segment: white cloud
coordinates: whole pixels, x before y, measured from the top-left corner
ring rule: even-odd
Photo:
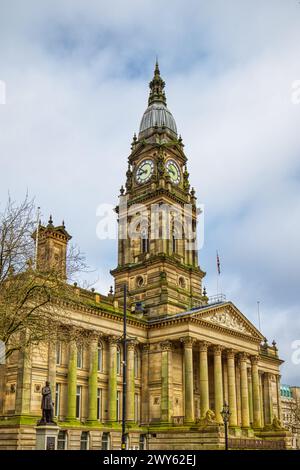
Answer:
[[[300,77],[298,54],[300,7],[297,1],[232,1],[150,2],[55,1],[28,1],[22,2],[12,1],[1,6],[0,33],[0,79],[6,82],[7,104],[0,106],[0,199],[5,200],[9,189],[16,198],[22,198],[27,188],[35,195],[46,219],[51,211],[57,223],[64,218],[70,231],[97,270],[89,276],[106,293],[111,282],[108,272],[116,263],[116,243],[96,239],[96,209],[99,203],[116,202],[119,186],[123,185],[132,135],[136,131],[147,101],[147,84],[151,77],[155,55],[159,56],[162,74],[167,84],[168,103],[185,142],[192,182],[206,208],[206,240],[200,258],[203,269],[207,270],[207,286],[210,294],[215,293],[215,249],[219,248],[222,265],[222,288],[255,322],[256,301],[260,299],[265,310],[263,326],[266,336],[277,339],[281,352],[290,362],[290,344],[300,330],[297,321],[300,251],[298,247],[299,219],[299,126],[300,106],[291,102],[292,83]],[[298,369],[290,363],[284,367],[284,380],[299,381]]]

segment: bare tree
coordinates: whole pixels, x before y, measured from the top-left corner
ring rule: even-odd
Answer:
[[[14,351],[25,350],[31,345],[46,341],[65,340],[70,337],[71,331],[76,331],[76,335],[80,334],[80,328],[68,328],[72,323],[72,319],[66,314],[62,315],[61,300],[76,301],[75,288],[70,283],[72,276],[86,268],[84,257],[74,246],[69,249],[67,255],[67,265],[68,281],[62,278],[59,271],[55,267],[46,270],[34,267],[35,246],[32,236],[37,224],[34,200],[27,197],[19,205],[9,198],[6,206],[0,214],[0,340],[5,344],[5,358],[7,359]]]

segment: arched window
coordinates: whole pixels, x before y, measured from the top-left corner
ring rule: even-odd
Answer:
[[[103,346],[101,341],[98,342],[97,351],[97,370],[100,372],[104,371],[103,370]]]
[[[89,448],[89,432],[87,431],[83,431],[81,432],[80,445],[80,450],[88,450]]]
[[[120,346],[117,346],[117,374],[120,375],[121,373],[121,351]]]
[[[110,448],[110,433],[106,432],[105,431],[102,435],[102,444],[101,446],[102,450],[109,450]]]
[[[135,350],[134,353],[134,377],[137,378],[139,373],[139,358],[137,350]]]

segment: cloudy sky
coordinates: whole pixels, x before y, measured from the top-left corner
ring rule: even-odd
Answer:
[[[98,204],[116,204],[120,186],[124,181],[133,133],[138,131],[139,123],[145,108],[156,55],[159,59],[161,73],[166,82],[168,105],[174,116],[185,145],[192,185],[196,188],[198,201],[205,205],[205,242],[200,254],[201,267],[207,272],[205,285],[210,296],[216,293],[216,248],[220,255],[222,272],[220,282],[222,290],[257,326],[257,301],[260,301],[263,334],[271,341],[275,338],[286,362],[282,370],[283,382],[300,385],[300,365],[293,355],[293,342],[300,339],[299,293],[300,261],[299,239],[300,227],[300,105],[293,89],[300,77],[300,2],[296,0],[227,0],[194,1],[88,0],[0,1],[0,80],[6,84],[6,104],[0,104],[0,208],[6,202],[8,190],[14,199],[21,201],[27,190],[41,208],[44,222],[52,212],[55,223],[60,224],[63,218],[75,244],[80,246],[94,270],[89,277],[104,294],[113,282],[108,270],[116,266],[116,241],[99,240],[96,235]]]

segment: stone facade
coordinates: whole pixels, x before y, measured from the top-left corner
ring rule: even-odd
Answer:
[[[282,421],[284,427],[290,431],[292,436],[292,449],[300,449],[300,387],[286,385],[282,385],[280,389],[281,395]]]
[[[224,447],[224,427],[221,413],[225,402],[229,403],[230,413],[229,430],[233,445],[257,441],[289,447],[289,434],[281,428],[280,371],[281,362],[275,343],[271,346],[233,303],[221,297],[209,300],[201,283],[205,274],[199,267],[196,239],[188,236],[187,229],[179,236],[176,215],[182,215],[187,204],[190,209],[191,227],[195,229],[197,218],[195,190],[191,189],[182,139],[178,137],[174,119],[167,108],[163,82],[157,65],[150,86],[149,103],[138,138],[134,136],[126,177],[126,189],[121,188],[120,201],[116,209],[119,221],[118,266],[112,271],[116,288],[106,296],[74,286],[74,298],[56,301],[56,309],[86,330],[88,340],[83,345],[75,342],[37,345],[25,354],[14,353],[1,371],[0,449],[35,449],[35,425],[41,413],[40,402],[41,388],[46,380],[50,380],[55,404],[55,415],[59,427],[58,448],[79,449],[119,449],[121,438],[122,378],[123,290],[125,283],[128,289],[127,360],[127,413],[128,447],[155,449],[218,449]],[[65,250],[70,237],[64,226],[54,227],[51,219],[47,227],[39,226],[38,267],[45,261],[57,264],[65,277]],[[169,205],[171,209],[167,220],[159,214],[155,224],[151,211],[154,207],[159,209]],[[124,237],[123,218],[135,225],[135,237]],[[136,204],[144,204],[139,211],[133,210]],[[194,249],[188,248],[188,242],[194,242]],[[161,236],[165,230],[168,236]]]

